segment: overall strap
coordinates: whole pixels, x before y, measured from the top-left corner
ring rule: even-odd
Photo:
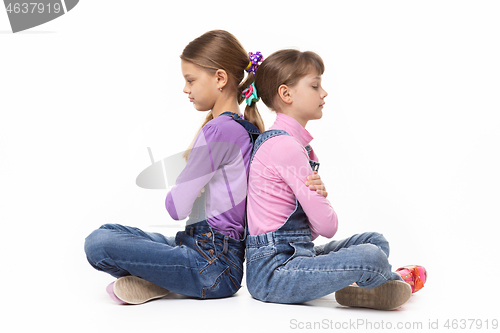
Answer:
[[[239,115],[235,113],[228,111],[227,112],[221,113],[220,116],[223,115],[232,117],[232,118],[245,128],[245,129],[248,133],[251,139],[252,145],[253,147],[255,144],[255,142],[257,138],[260,134],[260,130],[255,125],[244,119]]]
[[[255,145],[258,138],[261,133],[259,129],[253,124],[248,121],[241,118],[238,114],[231,112],[227,111],[219,115],[219,116],[223,115],[232,117],[236,121],[245,128],[250,137],[252,145],[252,157],[255,150]],[[242,238],[243,239],[239,240],[244,242],[248,234],[247,216],[246,211],[246,202],[247,198],[245,198],[245,203],[244,226],[244,233]],[[252,162],[250,161],[249,165]],[[247,192],[248,194],[248,189]]]
[[[313,171],[318,171],[320,163],[309,159],[309,163]],[[312,149],[310,145],[306,145],[305,148],[309,157]]]
[[[286,132],[287,131],[281,130],[269,130],[260,134],[255,141],[252,155],[249,164],[251,165],[253,159],[255,154],[262,144],[269,139],[276,136],[281,135],[291,135]],[[247,236],[248,234],[249,236],[248,227],[246,209],[245,210],[245,229],[244,233],[243,240],[246,240]]]
[[[255,143],[253,152],[250,160],[250,164],[251,164],[255,155],[255,154],[262,144],[269,139],[276,136],[281,135],[286,135],[290,136],[290,134],[283,130],[268,130],[259,135]]]

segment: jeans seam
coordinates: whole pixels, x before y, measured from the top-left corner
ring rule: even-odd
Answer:
[[[242,286],[238,287],[238,284],[233,281],[233,277],[228,273],[228,276],[231,282],[232,282],[236,289],[238,289]]]
[[[235,255],[238,256],[240,256],[240,254],[232,250],[230,249],[232,248],[228,248],[228,252],[230,252]],[[245,251],[241,251],[239,252],[243,252]]]
[[[271,256],[271,255],[276,253],[275,252],[274,250],[268,250],[270,251],[262,252],[261,252],[248,258],[247,259],[247,263],[249,263],[256,260]]]
[[[220,257],[224,259],[226,261],[232,266],[242,273],[243,273],[243,270],[234,262],[229,258],[222,254],[218,257]]]
[[[217,260],[217,258],[215,259],[210,262],[208,262],[208,264],[203,267],[199,272],[200,273],[201,273],[209,267],[210,267],[213,262]]]
[[[196,250],[209,262],[210,265],[213,261],[210,257],[207,257],[205,253],[201,250],[197,243],[197,241],[194,237],[193,240],[193,242]]]
[[[297,269],[298,268],[288,269],[282,265],[279,266],[279,267],[275,269],[276,271],[283,272],[289,272],[291,273],[299,271],[306,272],[329,272],[350,271],[361,271],[379,275],[387,281],[391,281],[385,277],[383,273],[370,269],[363,268],[355,269],[328,269],[324,270],[312,269],[307,269],[303,268]]]
[[[193,268],[188,266],[182,265],[168,265],[152,263],[138,262],[136,261],[134,262],[126,260],[113,260],[115,263],[119,265],[121,263],[122,263],[133,266],[133,265],[140,266],[148,266],[167,267],[181,267],[191,269]],[[127,270],[120,267],[118,268],[125,270]],[[98,261],[101,262],[102,260]]]
[[[213,284],[211,286],[207,287],[203,287],[202,290],[202,296],[203,300],[206,296],[205,294],[206,290],[208,290],[212,289],[219,284],[222,279],[225,273],[226,274],[228,272],[229,268],[226,268],[217,278]]]

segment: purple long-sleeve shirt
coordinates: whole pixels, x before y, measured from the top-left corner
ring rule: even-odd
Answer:
[[[216,230],[235,239],[241,239],[244,229],[245,202],[247,191],[247,183],[249,168],[249,162],[252,150],[251,141],[246,129],[229,116],[224,115],[213,119],[204,126],[196,138],[188,160],[186,166],[177,179],[175,184],[167,195],[165,203],[167,211],[174,220],[184,220],[191,212],[194,203],[202,188],[205,188],[207,222]]]

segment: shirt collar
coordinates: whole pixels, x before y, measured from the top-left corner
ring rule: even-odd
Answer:
[[[277,113],[276,119],[274,123],[270,129],[279,129],[284,130],[296,139],[298,140],[301,145],[305,147],[307,145],[313,140],[313,136],[295,119],[285,114],[281,113]]]

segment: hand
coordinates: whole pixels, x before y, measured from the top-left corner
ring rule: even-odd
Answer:
[[[206,192],[205,191],[205,188],[203,187],[197,197],[201,197],[202,193]]]
[[[322,195],[326,198],[328,194],[326,190],[325,186],[321,179],[320,175],[315,170],[313,175],[309,175],[306,180],[305,185],[309,187],[310,190],[315,190],[318,194]]]

